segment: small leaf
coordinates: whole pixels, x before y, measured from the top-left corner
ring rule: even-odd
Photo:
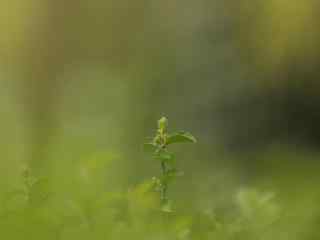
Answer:
[[[168,184],[174,181],[176,181],[174,180],[178,177],[178,173],[177,170],[173,169],[171,170],[169,170],[166,174],[161,177],[161,182],[164,184]]]
[[[170,162],[171,163],[175,161],[175,157],[174,154],[171,153],[164,150],[160,150],[162,151],[159,151],[157,155],[155,156],[159,159],[166,162]]]
[[[180,132],[176,132],[178,133],[171,134],[168,136],[166,144],[168,145],[170,144],[177,143],[181,143],[186,142],[195,143],[197,141],[195,137],[191,134],[187,132],[182,131]]]
[[[143,144],[143,150],[148,153],[153,153],[157,151],[157,146],[153,143],[147,143]]]
[[[184,172],[180,171],[179,171],[176,169],[172,169],[168,171],[168,176],[170,177],[174,177],[174,178],[183,176],[184,174]]]

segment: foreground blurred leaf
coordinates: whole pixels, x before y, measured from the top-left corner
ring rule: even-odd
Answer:
[[[33,205],[31,206],[39,206],[45,202],[48,199],[49,195],[49,180],[45,178],[41,178],[43,179],[37,179],[35,183],[33,184],[32,185],[29,190],[29,203]]]

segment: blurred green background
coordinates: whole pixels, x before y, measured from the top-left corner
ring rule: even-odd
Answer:
[[[0,230],[4,239],[279,239],[319,239],[320,209],[319,171],[320,121],[319,69],[320,57],[319,2],[315,0],[296,1],[282,0],[256,1],[206,0],[190,1],[68,0],[0,1],[0,110]],[[169,190],[177,209],[168,217],[157,211],[157,204],[145,189],[150,178],[159,174],[159,165],[142,152],[140,145],[153,135],[157,120],[163,115],[168,117],[170,130],[188,130],[198,138],[198,144],[175,147],[179,167],[186,173]]]

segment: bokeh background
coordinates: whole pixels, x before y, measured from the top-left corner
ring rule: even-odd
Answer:
[[[319,239],[317,227],[320,222],[319,158],[320,132],[320,102],[319,69],[320,59],[319,0],[294,1],[284,0],[255,1],[205,0],[192,1],[118,0],[27,0],[0,1],[0,134],[0,224],[7,239],[145,239],[259,239]],[[188,130],[198,138],[198,144],[175,147],[179,167],[186,173],[170,188],[170,194],[175,201],[181,218],[172,220],[177,227],[169,233],[160,222],[146,223],[147,217],[139,211],[146,206],[133,207],[140,210],[132,213],[132,225],[124,223],[129,219],[128,211],[117,212],[124,204],[130,210],[130,197],[120,197],[129,192],[140,191],[138,186],[159,173],[159,165],[141,151],[141,144],[154,134],[157,120],[163,115],[168,117],[170,130]],[[107,212],[99,215],[93,214],[92,205],[101,198],[108,202],[98,205]],[[28,178],[42,181],[32,191],[26,187],[26,173]]]

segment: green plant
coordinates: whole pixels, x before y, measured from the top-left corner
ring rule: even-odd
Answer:
[[[156,190],[160,192],[160,198],[162,210],[167,211],[171,211],[171,204],[168,198],[167,193],[170,182],[182,173],[176,169],[176,162],[175,155],[168,151],[168,146],[175,143],[196,143],[196,138],[189,133],[184,131],[180,131],[175,133],[169,134],[167,130],[168,130],[168,121],[166,117],[162,117],[162,118],[158,120],[158,125],[157,129],[156,134],[152,141],[144,144],[144,148],[147,152],[151,152],[153,154],[153,158],[160,161],[161,167],[161,177],[154,177],[153,182]]]

